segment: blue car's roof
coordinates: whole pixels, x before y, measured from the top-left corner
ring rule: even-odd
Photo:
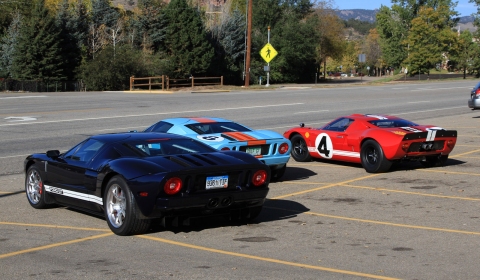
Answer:
[[[195,123],[199,123],[220,122],[233,122],[233,121],[221,118],[213,117],[182,117],[178,118],[173,118],[161,120],[175,125],[182,125]]]
[[[143,133],[129,132],[124,133],[100,134],[90,137],[94,139],[101,141],[105,143],[109,143],[127,140],[137,140],[160,139],[166,138],[171,139],[191,139],[184,136],[173,134],[167,133],[151,132]]]

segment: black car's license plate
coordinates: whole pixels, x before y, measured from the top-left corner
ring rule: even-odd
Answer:
[[[222,176],[215,176],[207,177],[206,180],[206,190],[213,189],[228,188],[228,175],[224,175]]]

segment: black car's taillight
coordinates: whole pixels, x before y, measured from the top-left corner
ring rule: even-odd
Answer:
[[[181,179],[177,177],[173,177],[168,180],[167,181],[164,186],[164,190],[166,194],[173,195],[177,193],[181,190],[183,183]]]
[[[267,178],[267,172],[264,170],[259,170],[255,172],[252,177],[252,184],[257,187],[262,185],[266,182]]]
[[[480,96],[480,88],[479,88],[475,90],[475,95],[478,99]]]

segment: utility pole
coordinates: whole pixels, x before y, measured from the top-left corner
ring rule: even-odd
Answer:
[[[246,71],[245,78],[245,87],[249,87],[250,73],[250,66],[251,46],[251,38],[252,18],[252,9],[253,11],[252,5],[252,1],[254,0],[248,0],[247,24],[247,40],[246,61],[246,66],[245,73]]]

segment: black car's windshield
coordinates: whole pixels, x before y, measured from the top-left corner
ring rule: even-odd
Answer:
[[[380,128],[386,128],[403,127],[418,126],[418,124],[412,122],[407,120],[401,119],[383,119],[379,120],[373,120],[368,122]]]
[[[212,152],[216,151],[215,149],[202,143],[192,139],[150,139],[148,140],[139,142],[139,141],[125,143],[126,146],[133,150],[137,153],[145,157],[153,156],[166,155],[186,154],[197,153],[201,153]]]
[[[215,122],[213,123],[198,123],[186,125],[189,128],[198,134],[210,134],[214,133],[233,132],[240,132],[251,131],[251,130],[239,124],[231,122]]]

